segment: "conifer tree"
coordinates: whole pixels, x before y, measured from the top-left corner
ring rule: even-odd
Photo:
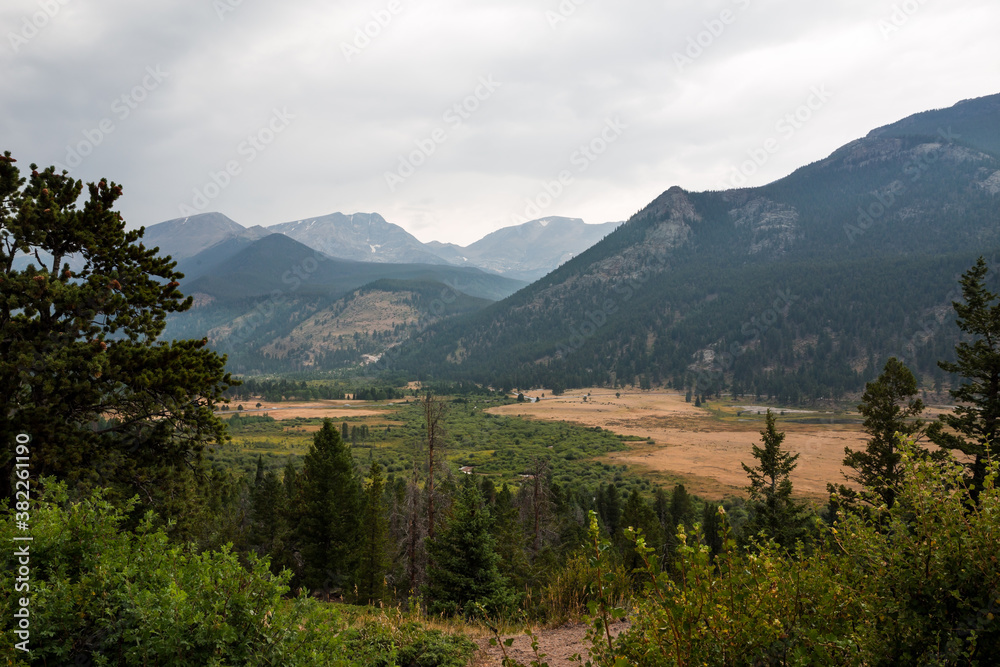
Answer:
[[[709,502],[705,502],[703,507],[702,516],[702,532],[705,543],[708,546],[713,557],[717,555],[721,552],[723,545],[722,523],[719,511],[720,506],[715,503]]]
[[[670,512],[675,526],[682,524],[690,526],[694,510],[691,498],[683,484],[676,484],[673,489],[670,502]]]
[[[620,493],[614,483],[609,483],[602,493],[598,493],[598,512],[602,521],[612,540],[616,539],[620,532],[621,512],[621,498]]]
[[[385,500],[385,483],[381,467],[376,461],[370,465],[369,475],[370,479],[364,493],[364,507],[361,525],[362,538],[360,563],[357,577],[358,601],[365,603],[375,603],[385,599],[385,575],[389,567],[388,546],[388,515]]]
[[[477,486],[467,476],[460,485],[451,517],[434,538],[428,538],[427,547],[431,565],[428,569],[425,592],[431,613],[438,614],[475,613],[476,605],[480,605],[490,613],[496,613],[507,608],[512,604],[514,597],[499,569],[500,558],[496,551],[494,539],[490,532],[491,517]]]
[[[103,179],[87,186],[87,200],[78,208],[84,185],[51,167],[41,172],[33,163],[29,179],[22,178],[9,151],[0,156],[0,441],[0,497],[10,497],[15,436],[23,432],[32,436],[32,476],[57,475],[82,492],[97,485],[115,490],[118,500],[136,495],[162,516],[198,521],[191,505],[196,478],[202,476],[200,452],[207,443],[225,441],[225,425],[212,413],[232,381],[224,369],[225,359],[206,348],[207,339],[158,342],[168,314],[188,310],[193,302],[178,291],[183,275],[175,270],[176,262],[141,244],[144,229],[128,230],[122,217],[113,208],[123,189]]]
[[[897,433],[908,437],[919,431],[923,424],[920,420],[913,421],[924,409],[923,402],[917,397],[917,382],[911,371],[894,356],[888,360],[881,375],[873,382],[867,383],[858,410],[864,417],[863,429],[871,436],[864,451],[855,451],[846,446],[843,464],[855,471],[847,474],[847,478],[876,493],[890,509],[893,505],[898,488],[902,478],[901,457],[897,450]]]
[[[259,456],[250,500],[250,522],[248,539],[249,547],[260,555],[272,557],[272,570],[278,572],[282,561],[280,552],[286,524],[282,515],[282,504],[284,493],[280,482],[273,471],[265,471],[262,456]]]
[[[519,589],[524,582],[530,568],[526,548],[526,537],[514,496],[506,482],[496,496],[496,501],[490,509],[492,522],[491,533],[494,538],[497,552],[500,557],[499,566],[502,575]]]
[[[957,326],[972,340],[963,340],[956,345],[956,362],[937,362],[944,371],[958,374],[965,382],[949,392],[958,405],[953,412],[940,415],[939,420],[928,427],[928,437],[942,448],[957,450],[970,457],[971,481],[974,487],[973,497],[977,497],[985,478],[988,450],[991,446],[995,452],[1000,431],[1000,296],[986,289],[985,280],[988,270],[984,259],[980,256],[975,265],[964,273],[960,282],[964,303],[952,302],[957,315]]]
[[[754,514],[748,525],[748,535],[755,535],[761,532],[782,546],[791,547],[802,532],[803,516],[803,506],[791,498],[793,488],[790,475],[797,465],[798,454],[791,454],[781,448],[785,433],[776,431],[774,415],[769,408],[766,417],[766,426],[761,432],[763,447],[753,445],[753,455],[757,462],[754,468],[742,464],[750,480],[749,491],[749,504]]]
[[[648,545],[659,545],[663,539],[659,520],[653,508],[643,500],[637,489],[633,489],[625,503],[622,513],[621,520],[622,526],[641,530]],[[622,540],[621,545],[624,566],[629,570],[643,568],[643,563],[633,544],[626,540]]]
[[[350,452],[331,421],[327,419],[317,433],[303,461],[303,467],[298,480],[300,504],[297,532],[303,560],[303,583],[310,588],[323,588],[328,594],[332,588],[345,591],[353,584],[358,562],[360,537],[361,486],[356,476]]]

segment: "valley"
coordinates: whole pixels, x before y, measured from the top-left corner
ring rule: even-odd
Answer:
[[[966,659],[1000,643],[996,622],[998,470],[991,447],[1000,437],[1000,207],[1000,94],[913,116],[875,130],[779,180],[759,187],[697,192],[672,185],[623,223],[594,225],[556,215],[496,231],[467,246],[420,241],[375,213],[332,214],[248,230],[218,212],[191,216],[132,231],[112,207],[123,189],[102,179],[78,209],[82,184],[49,168],[22,178],[9,153],[2,158],[0,354],[7,495],[24,494],[0,519],[0,538],[29,540],[55,565],[40,569],[36,622],[55,638],[44,659],[118,655],[120,664],[163,664],[162,656],[185,656],[178,664],[419,665],[457,667],[500,657],[484,639],[542,626],[556,666],[589,643],[602,664],[771,664],[936,664],[945,641]],[[519,659],[543,664],[525,637],[511,643]],[[8,553],[3,586],[19,571]]]
[[[496,413],[531,419],[572,422],[591,427],[600,427],[621,435],[633,437],[625,451],[608,453],[603,460],[616,464],[626,464],[637,473],[664,483],[683,483],[691,492],[708,499],[720,501],[727,495],[745,495],[747,480],[741,464],[752,462],[751,446],[759,443],[764,418],[757,410],[751,414],[727,402],[711,402],[705,407],[695,407],[677,391],[612,391],[605,388],[570,390],[553,398],[549,392],[527,392],[526,397],[546,393],[546,398],[532,403],[516,403],[492,409]],[[861,429],[859,416],[840,413],[803,411],[785,416],[780,408],[774,408],[780,428],[786,433],[785,445],[791,453],[800,455],[798,466],[791,477],[797,495],[819,501],[827,500],[827,482],[842,483],[844,446],[862,450],[868,437]]]

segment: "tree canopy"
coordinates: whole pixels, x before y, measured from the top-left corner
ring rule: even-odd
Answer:
[[[980,256],[975,265],[964,273],[960,281],[964,302],[953,302],[959,328],[968,338],[959,342],[955,348],[957,359],[955,363],[943,361],[938,364],[943,370],[960,375],[965,382],[950,391],[957,404],[953,412],[945,413],[928,430],[928,437],[941,447],[956,450],[972,457],[972,483],[980,489],[984,481],[988,447],[995,446],[1000,428],[1000,296],[986,289],[985,280],[988,270],[985,260]]]
[[[66,479],[75,487],[117,487],[129,496],[135,493],[165,514],[173,513],[165,504],[198,465],[204,444],[225,439],[225,427],[212,413],[231,381],[223,358],[206,348],[207,340],[158,341],[168,314],[189,309],[193,300],[180,294],[176,262],[141,244],[144,229],[130,230],[114,207],[123,187],[103,179],[87,185],[86,199],[78,205],[85,186],[65,173],[30,165],[30,177],[22,177],[9,152],[0,157],[0,387],[0,437],[5,442],[0,465],[0,493],[9,494],[13,442],[18,433],[32,438],[32,470],[34,475],[53,475]]]
[[[893,505],[902,474],[897,434],[908,437],[919,431],[924,424],[920,419],[914,420],[924,409],[923,402],[917,397],[917,382],[911,371],[893,356],[888,360],[882,373],[875,381],[867,383],[858,410],[864,418],[863,429],[871,436],[864,451],[857,451],[845,446],[844,465],[854,470],[846,477],[874,491],[889,508]]]
[[[782,546],[790,547],[801,534],[803,506],[791,498],[793,488],[790,475],[797,465],[798,454],[791,454],[780,447],[786,435],[775,428],[776,418],[769,408],[766,417],[766,426],[761,432],[763,448],[754,444],[752,452],[758,464],[753,467],[742,464],[750,480],[749,491],[750,505],[754,512],[750,525],[750,534],[761,532]]]

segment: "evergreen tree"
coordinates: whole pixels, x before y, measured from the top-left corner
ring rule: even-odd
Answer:
[[[508,485],[504,483],[500,491],[496,493],[496,501],[490,509],[492,522],[491,533],[494,537],[497,553],[500,557],[499,568],[504,578],[520,591],[527,578],[530,568],[526,547],[526,537],[514,496]]]
[[[88,200],[77,208],[84,184],[50,168],[40,172],[33,163],[27,184],[7,151],[0,159],[0,438],[0,497],[11,497],[15,435],[30,434],[32,476],[51,475],[66,479],[80,494],[95,486],[111,488],[117,501],[136,494],[163,518],[180,518],[183,524],[174,534],[191,538],[198,522],[197,478],[202,477],[201,453],[205,444],[226,440],[225,425],[212,414],[224,391],[234,383],[224,369],[225,359],[206,348],[207,339],[157,342],[169,314],[189,309],[193,301],[177,291],[183,274],[175,271],[176,262],[141,244],[144,229],[126,231],[124,219],[112,209],[123,188],[105,180],[88,184]],[[15,268],[15,258],[27,261],[25,268]]]
[[[766,426],[761,432],[763,447],[753,445],[753,455],[758,463],[754,468],[742,464],[750,480],[749,493],[749,504],[753,512],[748,528],[748,535],[754,535],[761,532],[782,546],[790,547],[801,534],[803,521],[803,506],[792,499],[791,494],[793,489],[790,474],[795,468],[799,455],[786,452],[780,448],[786,434],[776,431],[774,414],[768,409],[766,417]]]
[[[917,396],[917,382],[911,371],[894,356],[888,360],[881,375],[873,382],[867,383],[858,410],[864,417],[863,429],[871,436],[864,451],[855,451],[846,446],[844,465],[854,470],[847,478],[876,493],[888,507],[892,507],[902,477],[901,456],[897,450],[897,433],[908,437],[920,430],[923,424],[920,420],[910,421],[924,410],[924,404]]]
[[[331,421],[327,419],[314,437],[313,442],[304,458],[302,471],[298,481],[301,505],[297,530],[303,561],[303,583],[310,588],[322,588],[329,594],[331,588],[339,588],[344,592],[353,584],[358,562],[358,547],[361,537],[359,520],[362,501],[361,483],[356,478],[351,454]]]
[[[653,509],[658,519],[661,529],[662,540],[659,546],[650,542],[650,546],[658,547],[661,564],[661,568],[665,570],[673,558],[676,548],[676,523],[671,512],[671,503],[663,487],[657,489],[654,495]]]
[[[385,484],[381,467],[376,461],[370,465],[369,476],[370,480],[364,493],[364,507],[361,525],[362,534],[361,555],[357,580],[358,602],[375,603],[385,599],[385,575],[389,567],[388,548],[388,514],[385,502]]]
[[[670,502],[670,511],[675,527],[681,524],[690,526],[694,511],[691,497],[683,484],[677,484],[673,489]]]
[[[614,483],[609,483],[605,489],[598,494],[598,512],[603,523],[609,535],[612,539],[616,539],[620,531],[621,513],[621,502],[620,493]]]
[[[645,537],[648,545],[659,545],[663,540],[659,519],[651,506],[643,500],[637,489],[633,489],[625,503],[622,513],[621,522],[622,526],[640,530]],[[621,543],[623,563],[628,571],[643,568],[643,563],[633,544],[624,539]]]
[[[964,273],[960,282],[965,303],[953,302],[959,329],[972,339],[959,342],[955,347],[957,362],[938,362],[939,367],[948,372],[959,374],[965,382],[949,392],[958,405],[953,412],[940,415],[939,420],[928,427],[928,437],[942,448],[957,450],[970,457],[971,482],[974,486],[973,497],[977,498],[984,481],[989,447],[995,447],[1000,429],[1000,297],[985,288],[985,278],[988,270],[984,259],[980,257],[975,266]],[[946,427],[955,432],[946,431]]]
[[[709,502],[705,502],[703,507],[702,516],[702,531],[705,543],[708,546],[713,557],[717,555],[721,552],[723,545],[722,522],[719,513],[719,505]]]
[[[265,471],[262,456],[259,456],[254,482],[250,492],[250,507],[248,543],[249,548],[262,556],[271,556],[272,571],[276,573],[280,571],[285,561],[283,550],[285,535],[287,529],[282,510],[284,491],[274,471]]]
[[[411,595],[415,593],[423,580],[425,569],[425,560],[426,526],[422,509],[422,494],[418,483],[417,468],[417,463],[415,460],[411,478],[406,488],[405,509],[406,518],[403,533],[403,549],[405,556],[405,571],[408,590]]]
[[[477,486],[469,478],[465,478],[460,486],[451,517],[435,538],[428,538],[427,547],[431,564],[427,573],[428,582],[425,591],[430,612],[436,614],[474,613],[474,604],[482,605],[489,613],[496,613],[509,607],[514,597],[499,569],[500,558],[496,551],[494,539],[490,533],[491,517]]]
[[[491,506],[494,506],[497,500],[497,491],[495,486],[489,477],[483,476],[480,485],[480,490],[486,503]]]

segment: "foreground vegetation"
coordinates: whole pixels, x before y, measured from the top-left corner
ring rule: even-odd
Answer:
[[[467,663],[475,645],[466,637],[426,629],[409,617],[380,613],[362,614],[322,603],[302,593],[289,597],[290,571],[272,575],[266,561],[251,555],[244,564],[228,546],[211,552],[172,543],[163,528],[154,528],[151,515],[132,531],[122,530],[135,499],[122,508],[108,502],[100,493],[74,503],[68,500],[65,484],[49,481],[32,514],[30,597],[31,654],[13,649],[20,641],[12,628],[5,628],[1,654],[9,665],[48,664],[105,665],[294,665],[355,666],[408,664],[456,667]],[[13,591],[18,562],[9,549],[3,552],[0,585],[4,591]],[[0,595],[0,613],[9,620],[19,608],[16,595]],[[0,538],[8,545],[18,533],[12,516],[0,523]]]

